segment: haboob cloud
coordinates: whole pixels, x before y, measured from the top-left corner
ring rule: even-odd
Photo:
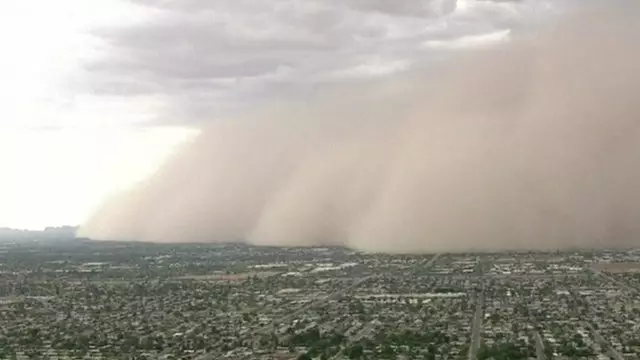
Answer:
[[[202,130],[199,136],[175,155],[153,177],[109,201],[81,228],[81,234],[97,239],[120,239],[165,242],[209,242],[242,241],[262,245],[344,245],[363,250],[403,252],[627,246],[640,244],[640,32],[637,8],[587,12],[563,20],[535,37],[515,37],[507,43],[471,54],[440,70],[418,70],[364,86],[352,85],[333,89],[311,102],[284,102],[241,119],[218,122]]]

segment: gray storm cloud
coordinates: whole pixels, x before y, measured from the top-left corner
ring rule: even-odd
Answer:
[[[640,50],[637,7],[622,10],[600,9],[568,17],[535,36],[516,37],[503,45],[464,55],[462,59],[435,70],[415,70],[362,86],[351,85],[335,88],[310,101],[284,101],[240,119],[221,121],[203,129],[199,136],[176,153],[155,175],[129,191],[111,199],[82,227],[80,234],[96,239],[120,239],[166,242],[208,242],[241,241],[262,245],[343,245],[364,250],[403,252],[627,246],[640,244]]]

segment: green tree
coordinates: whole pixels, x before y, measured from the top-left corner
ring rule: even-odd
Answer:
[[[360,344],[355,344],[345,349],[345,355],[351,359],[360,359],[363,357],[364,353],[364,349],[362,345]]]

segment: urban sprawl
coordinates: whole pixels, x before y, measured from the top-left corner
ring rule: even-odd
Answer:
[[[639,359],[640,351],[640,250],[580,250],[561,252],[526,252],[399,255],[365,253],[341,248],[280,248],[227,244],[162,244],[106,242],[83,240],[8,240],[0,242],[0,359],[497,359]]]

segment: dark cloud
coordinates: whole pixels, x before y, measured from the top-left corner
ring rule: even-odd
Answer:
[[[130,0],[136,4],[148,9],[149,18],[134,25],[94,29],[93,34],[104,43],[105,52],[99,58],[85,65],[85,76],[80,83],[94,93],[109,95],[162,95],[166,101],[165,112],[156,117],[192,122],[214,117],[245,105],[312,91],[323,84],[390,74],[439,57],[439,50],[423,45],[428,41],[453,41],[457,38],[519,27],[542,14],[551,13],[545,1],[496,2],[492,1],[448,0],[417,1],[413,0],[270,0],[176,0],[170,1]]]

